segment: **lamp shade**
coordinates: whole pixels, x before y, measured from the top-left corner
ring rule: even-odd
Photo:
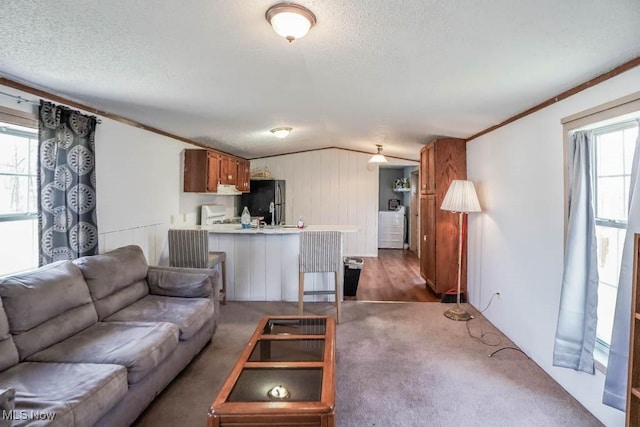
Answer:
[[[368,162],[369,163],[379,163],[377,164],[384,163],[388,163],[388,161],[384,155],[382,153],[382,145],[378,144],[377,145],[377,153],[372,156]]]
[[[451,183],[442,203],[441,209],[454,212],[462,212],[466,213],[471,212],[477,212],[481,211],[480,205],[478,200],[473,182],[466,180],[453,180]]]

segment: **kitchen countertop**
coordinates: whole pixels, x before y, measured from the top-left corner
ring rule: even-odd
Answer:
[[[212,224],[214,225],[200,226],[200,225],[184,227],[172,227],[176,229],[198,229],[196,230],[206,229],[211,233],[234,234],[298,234],[305,231],[339,231],[344,233],[357,232],[358,228],[352,225],[310,225],[306,226],[301,230],[294,225],[290,225],[271,227],[243,229],[240,224]]]

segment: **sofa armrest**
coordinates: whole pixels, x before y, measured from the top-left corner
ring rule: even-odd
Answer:
[[[210,269],[199,269],[149,266],[147,276],[150,293],[156,295],[191,298],[208,298],[217,299],[219,283],[218,272]]]
[[[15,408],[15,389],[11,388],[0,388],[0,414],[11,413]],[[12,425],[11,420],[4,420],[4,417],[0,416],[0,426],[8,425],[8,426]],[[8,424],[5,422],[8,421]]]

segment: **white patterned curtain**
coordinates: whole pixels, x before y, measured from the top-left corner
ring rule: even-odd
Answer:
[[[98,247],[98,235],[96,213],[95,159],[94,140],[96,124],[96,118],[42,100],[39,108],[38,189],[39,234],[40,242],[40,266],[54,261],[74,259],[83,256],[96,254]]]

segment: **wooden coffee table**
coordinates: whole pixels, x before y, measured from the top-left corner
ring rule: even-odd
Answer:
[[[262,319],[210,408],[208,415],[208,427],[285,425],[330,427],[335,425],[335,320],[329,316],[268,316]]]

